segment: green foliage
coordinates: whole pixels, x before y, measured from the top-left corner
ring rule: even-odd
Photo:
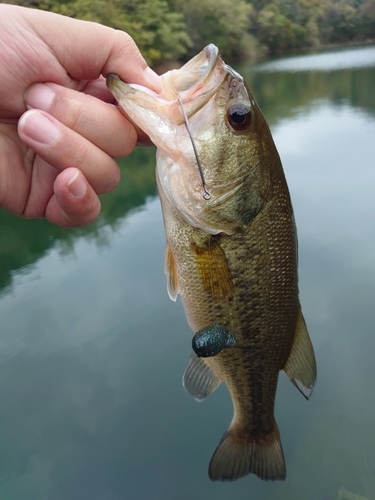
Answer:
[[[254,45],[253,41],[250,37],[248,31],[252,6],[242,0],[191,0],[188,2],[183,2],[182,6],[182,10],[187,26],[189,34],[192,40],[192,45],[187,55],[190,57],[198,52],[206,45],[210,43],[216,44],[219,48],[223,57],[229,60],[236,59],[246,56]]]
[[[12,0],[16,3],[48,10],[77,18],[98,22],[127,32],[133,37],[149,64],[158,64],[168,60],[187,60],[209,43],[215,43],[220,49],[222,56],[229,61],[244,58],[251,59],[268,52],[272,54],[287,51],[330,44],[375,40],[375,0],[188,0]]]
[[[322,37],[323,41],[340,42],[349,41],[354,39],[358,22],[356,14],[356,9],[342,0],[333,3],[326,9],[324,17],[322,21]]]
[[[260,1],[256,3],[261,7],[257,11],[253,24],[250,30],[263,46],[271,53],[281,52],[292,49],[312,47],[317,47],[323,44],[342,43],[365,40],[369,38],[375,38],[375,0],[273,0],[268,2]]]
[[[359,7],[358,11],[358,31],[356,37],[357,38],[365,40],[368,39],[373,39],[375,36],[375,0],[368,0]]]
[[[170,11],[167,0],[76,0],[70,1],[48,0],[34,0],[33,6],[72,17],[101,23],[127,32],[133,37],[149,64],[154,64],[162,60],[175,59],[181,58],[186,52],[191,43],[182,14]]]
[[[288,50],[299,47],[304,44],[306,37],[306,28],[294,22],[280,12],[278,6],[271,4],[261,9],[257,16],[257,37],[262,45],[266,46],[268,50],[272,53],[280,51]]]
[[[144,55],[148,61],[153,63],[168,59],[177,59],[183,56],[186,52],[191,43],[182,14],[170,11],[166,0],[144,0],[138,3],[137,7],[134,11],[134,17],[137,27],[135,31],[129,32],[142,49]]]

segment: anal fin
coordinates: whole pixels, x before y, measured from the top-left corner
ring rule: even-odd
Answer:
[[[178,280],[176,266],[174,257],[169,245],[167,241],[165,251],[165,259],[164,268],[167,279],[167,289],[169,296],[171,300],[176,301],[178,293]]]
[[[285,462],[277,424],[275,421],[273,433],[262,438],[252,439],[245,429],[238,429],[235,423],[231,425],[224,435],[213,455],[209,467],[209,476],[212,481],[233,481],[251,473],[255,474],[262,479],[267,481],[284,480],[286,476]]]
[[[186,392],[192,396],[198,401],[201,402],[218,387],[221,382],[221,380],[205,362],[202,358],[198,358],[195,353],[192,353],[187,367],[183,376],[183,386]]]
[[[301,310],[300,311],[298,317],[296,331],[291,351],[288,359],[283,369],[285,373],[307,400],[310,397],[316,380],[317,371],[315,357],[313,348]]]

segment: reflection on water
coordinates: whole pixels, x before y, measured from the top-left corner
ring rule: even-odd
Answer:
[[[246,77],[271,126],[284,166],[293,199],[299,233],[301,302],[316,351],[319,371],[316,390],[308,403],[284,376],[280,376],[276,413],[285,452],[288,474],[285,483],[264,483],[252,476],[229,484],[211,483],[207,476],[207,464],[233,413],[225,386],[200,405],[182,391],[181,378],[190,353],[190,335],[180,302],[172,303],[166,294],[163,270],[164,234],[153,174],[154,150],[142,150],[122,161],[123,177],[119,189],[102,199],[103,213],[98,223],[75,232],[54,227],[43,221],[22,221],[0,212],[0,479],[0,497],[9,500],[30,499],[151,500],[225,500],[229,498],[267,500],[345,500],[352,494],[375,500],[374,357],[375,235],[374,163],[375,145],[375,66],[358,68],[355,62],[343,69],[340,60],[353,61],[366,48],[302,57],[299,71],[290,58],[276,62],[278,69],[238,68]],[[316,58],[325,56],[333,62],[323,71],[316,71]]]
[[[353,48],[349,51],[343,51],[340,49],[336,51],[332,50],[326,53],[322,53],[311,55],[307,57],[305,55],[266,62],[255,67],[256,71],[265,71],[274,72],[285,71],[289,72],[312,71],[321,71],[328,72],[346,69],[350,70],[368,67],[372,68],[375,64],[375,47],[371,46],[363,48],[364,47]]]
[[[0,210],[0,296],[2,290],[10,291],[14,278],[18,272],[28,272],[28,267],[49,252],[51,248],[58,247],[61,253],[68,253],[72,251],[76,240],[79,236],[84,236],[88,239],[94,239],[100,246],[112,240],[110,236],[108,241],[109,228],[115,231],[122,219],[131,211],[143,205],[148,197],[157,195],[154,176],[154,148],[144,149],[139,148],[129,157],[119,161],[122,168],[122,179],[115,192],[101,198],[102,212],[98,221],[86,227],[72,230],[67,230],[50,224],[43,220],[24,221]]]

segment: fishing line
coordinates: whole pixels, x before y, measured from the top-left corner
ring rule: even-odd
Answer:
[[[195,143],[191,130],[187,115],[185,110],[183,104],[181,97],[178,97],[178,100],[181,107],[187,131],[189,135],[192,144],[198,167],[204,191],[203,199],[208,200],[212,197],[211,196],[206,187],[202,166],[200,162]],[[214,317],[215,321],[215,326],[217,323],[217,318],[215,305],[214,294],[214,290],[213,275],[211,257],[211,236],[208,241],[209,267],[210,284],[211,292],[211,303]]]
[[[205,200],[209,200],[211,197],[211,195],[207,189],[203,172],[202,166],[200,162],[195,144],[192,133],[190,127],[187,115],[185,111],[181,97],[177,97],[182,110],[183,116],[185,123],[193,148],[197,163],[201,179],[204,192],[203,197]]]

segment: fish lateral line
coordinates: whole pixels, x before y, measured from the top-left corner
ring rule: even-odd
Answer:
[[[234,333],[222,325],[216,324],[205,327],[200,330],[193,336],[192,345],[193,350],[198,357],[213,357],[220,353],[223,349],[233,347],[236,343],[236,338]]]

